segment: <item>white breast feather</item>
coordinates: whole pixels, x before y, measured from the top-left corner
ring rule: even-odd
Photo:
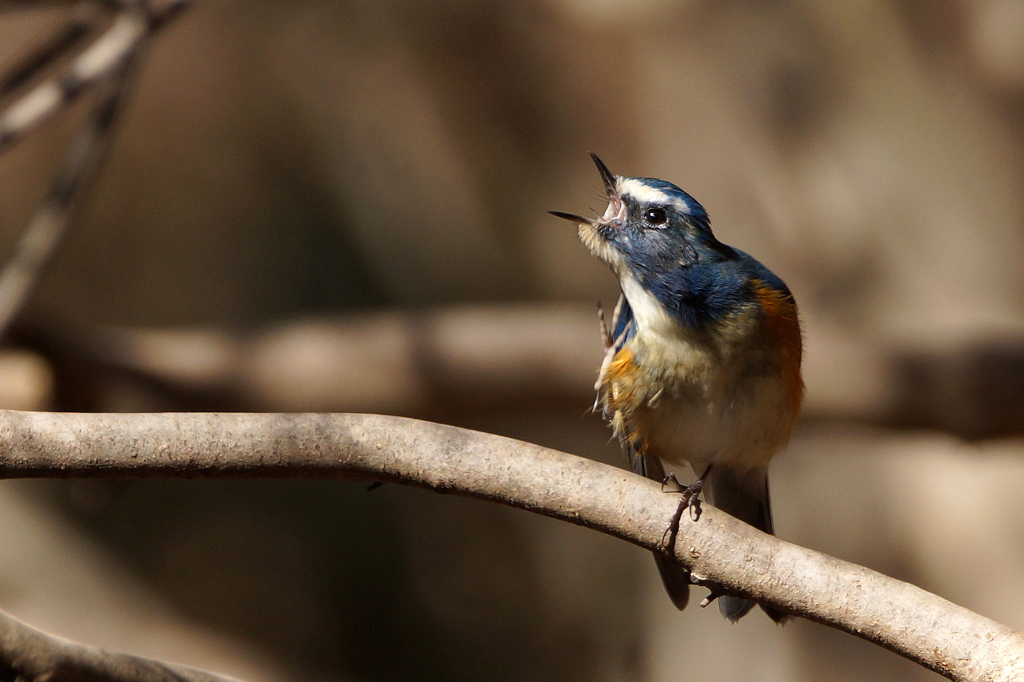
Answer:
[[[688,462],[698,472],[715,460],[740,471],[763,465],[788,439],[791,421],[786,386],[781,374],[750,373],[744,357],[731,354],[744,349],[743,338],[756,330],[758,322],[753,310],[740,311],[719,331],[714,330],[699,340],[671,318],[663,306],[630,275],[626,274],[619,281],[635,317],[636,332],[629,345],[658,399],[645,409],[656,410],[661,428],[650,436],[650,448],[663,460],[678,465]]]

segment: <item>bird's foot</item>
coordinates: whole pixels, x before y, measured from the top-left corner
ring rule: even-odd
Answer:
[[[662,482],[662,492],[680,494],[680,501],[673,519],[676,524],[686,509],[690,509],[691,519],[696,522],[701,514],[701,503],[699,496],[702,491],[704,482],[703,478],[696,480],[692,484],[685,486],[680,483],[673,474],[669,474]]]
[[[674,474],[670,474],[662,481],[662,491],[668,493],[675,493],[680,495],[677,507],[670,520],[670,524],[665,533],[667,537],[666,546],[669,552],[674,548],[679,529],[679,525],[684,512],[689,508],[692,521],[696,522],[701,516],[701,503],[699,497],[703,487],[703,477],[688,486],[683,486],[676,478]]]

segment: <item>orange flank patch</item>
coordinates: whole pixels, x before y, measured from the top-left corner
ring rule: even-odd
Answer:
[[[757,281],[755,285],[755,290],[763,311],[766,331],[777,340],[781,352],[782,370],[787,380],[788,404],[794,416],[798,413],[803,399],[804,389],[801,372],[802,346],[802,336],[796,304],[791,296]]]
[[[633,360],[633,355],[630,349],[622,347],[615,355],[612,361],[608,366],[606,374],[606,383],[612,383],[629,375],[634,371],[635,367]]]
[[[614,357],[605,370],[602,392],[606,415],[610,415],[614,433],[622,440],[638,446],[641,440],[631,419],[626,418],[634,416],[642,398],[637,385],[639,369],[633,360],[633,353],[627,348],[622,348]]]

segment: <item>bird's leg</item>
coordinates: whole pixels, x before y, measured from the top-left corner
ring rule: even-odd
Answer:
[[[687,486],[683,486],[676,478],[674,474],[667,475],[662,483],[663,492],[680,494],[679,502],[666,531],[668,538],[667,548],[674,548],[682,515],[686,509],[690,509],[691,520],[697,522],[701,514],[701,503],[699,497],[705,480],[713,466],[709,464],[697,480]]]
[[[683,486],[676,478],[674,474],[667,475],[662,483],[663,492],[676,493],[681,495],[676,518],[680,517],[682,510],[690,508],[693,521],[697,521],[701,513],[699,495],[702,491],[704,482],[711,470],[713,465],[709,464],[697,480],[687,486]]]

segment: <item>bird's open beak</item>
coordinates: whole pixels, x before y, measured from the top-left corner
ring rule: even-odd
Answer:
[[[611,210],[606,212],[606,217],[618,215],[621,207],[621,201],[618,194],[616,178],[598,156],[591,152],[590,154],[598,169],[607,193]],[[573,214],[557,211],[548,211],[555,216],[579,224],[584,224],[593,226],[605,223],[605,219],[592,219]]]

